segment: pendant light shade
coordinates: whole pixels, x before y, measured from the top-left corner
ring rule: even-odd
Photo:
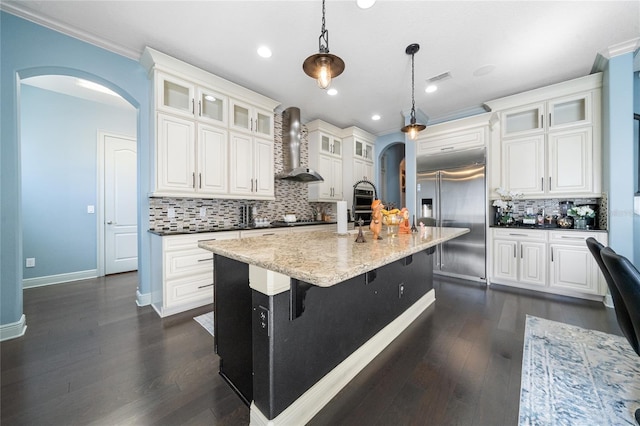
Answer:
[[[406,125],[401,128],[401,132],[408,133],[408,135],[411,140],[416,140],[418,133],[426,128],[426,125],[420,124],[416,122],[415,111],[415,103],[414,94],[415,90],[414,83],[414,55],[418,52],[420,47],[419,44],[412,44],[406,47],[405,54],[411,55],[412,65],[412,106],[410,116],[410,124]]]
[[[303,70],[309,76],[317,80],[318,86],[322,89],[326,89],[330,86],[332,78],[339,76],[345,70],[345,64],[343,60],[337,56],[329,53],[329,49],[328,30],[325,29],[325,1],[323,0],[322,5],[322,24],[321,33],[319,37],[319,53],[310,56],[303,62]]]

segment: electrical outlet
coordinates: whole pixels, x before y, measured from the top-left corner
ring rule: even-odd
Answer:
[[[170,218],[174,218],[175,216],[175,209],[173,207],[169,207],[167,211],[167,216]]]
[[[95,206],[93,205],[88,205],[87,208],[87,213],[90,214],[94,214],[95,212]]]
[[[403,297],[404,293],[404,283],[400,283],[398,287],[398,298],[401,299]]]
[[[35,267],[35,258],[26,258],[26,267],[29,268]]]
[[[207,213],[207,211],[206,207],[201,207],[200,210],[200,217],[206,217]]]

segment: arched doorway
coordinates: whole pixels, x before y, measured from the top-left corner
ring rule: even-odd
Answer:
[[[129,163],[127,174],[137,176],[137,158],[130,155],[123,163],[122,149],[115,156],[113,146],[114,141],[128,143],[127,152],[137,152],[138,115],[136,107],[119,95],[120,89],[97,77],[76,70],[47,70],[20,72],[19,103],[22,218],[22,241],[23,257],[27,260],[23,266],[23,288],[70,281],[105,275],[105,193],[104,186],[113,167],[104,168],[105,160],[118,162],[116,169],[122,170],[122,164]],[[129,196],[130,215],[137,219],[137,187],[135,179],[127,189],[134,191]],[[137,237],[133,236],[131,250],[137,259],[138,248]]]
[[[402,141],[388,145],[379,156],[380,162],[380,197],[386,205],[392,204],[396,207],[400,208],[406,205],[406,178],[405,155],[405,145]]]

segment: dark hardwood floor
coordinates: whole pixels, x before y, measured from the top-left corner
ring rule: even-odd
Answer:
[[[138,274],[130,273],[97,279],[24,290],[24,309],[28,327],[26,336],[0,343],[1,381],[1,425],[215,425],[248,425],[249,410],[218,375],[218,358],[213,352],[213,338],[191,318],[213,309],[208,306],[161,320],[150,306],[137,307],[134,301]],[[310,425],[517,425],[524,325],[526,314],[620,335],[613,311],[599,303],[543,295],[507,288],[486,289],[475,284],[451,279],[438,279],[435,284],[437,301],[311,420]]]

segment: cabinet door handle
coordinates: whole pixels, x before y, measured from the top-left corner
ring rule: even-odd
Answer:
[[[541,181],[541,190],[544,191],[544,179],[542,176]]]
[[[251,118],[250,121],[250,131],[254,132],[252,131],[254,131],[253,122],[253,118]]]
[[[585,240],[585,238],[583,237],[578,237],[564,236],[559,237],[562,239],[579,240]]]
[[[555,261],[554,260],[553,253],[553,248],[551,248],[551,262]]]
[[[199,116],[202,116],[202,104],[200,100],[199,101]]]
[[[517,244],[514,244],[514,258],[517,258]]]
[[[193,172],[192,175],[192,187],[194,188],[196,187],[195,182],[195,172]]]
[[[199,173],[199,188],[202,188],[202,175],[203,174]]]
[[[455,148],[453,147],[445,147],[440,149],[442,150],[440,151],[445,151],[452,150]]]
[[[207,285],[198,286],[198,289],[202,289],[204,288],[211,287],[215,284],[212,283]]]
[[[202,262],[213,261],[213,258],[208,258],[204,259],[199,259],[198,262]]]
[[[273,233],[263,233],[262,236],[268,236],[275,235],[275,233],[271,232]]]
[[[552,125],[552,117],[551,112],[549,112],[548,125],[550,128]]]
[[[258,190],[258,181],[259,180],[255,179],[255,192],[259,191]]]
[[[254,190],[253,178],[252,180],[251,178],[251,192],[255,191]]]
[[[509,233],[509,236],[518,236],[529,237],[529,234],[515,233]]]
[[[192,114],[195,114],[195,102],[193,98],[192,99]]]
[[[523,257],[523,247],[521,244],[520,248],[521,260]]]
[[[543,128],[544,128],[544,116],[542,113],[540,116],[540,120],[541,124],[540,127]]]

